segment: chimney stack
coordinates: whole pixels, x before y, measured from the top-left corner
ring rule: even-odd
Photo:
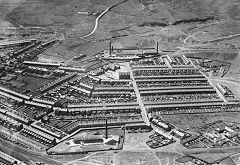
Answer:
[[[108,130],[107,123],[108,125],[107,120],[106,118],[105,122],[106,120],[105,131],[106,131],[105,134],[105,138],[108,139]]]
[[[159,50],[158,42],[157,40],[157,49],[156,47],[157,51],[157,54],[159,52],[158,48]]]
[[[109,55],[113,54],[112,53],[112,49],[111,42],[110,40],[109,47]]]

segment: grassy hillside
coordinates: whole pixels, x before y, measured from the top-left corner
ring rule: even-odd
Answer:
[[[19,24],[25,26],[42,26],[49,27],[64,34],[66,39],[59,47],[60,52],[54,49],[54,52],[69,54],[69,59],[71,54],[79,53],[83,53],[91,54],[106,48],[110,38],[121,47],[151,47],[155,46],[155,40],[159,41],[159,48],[168,49],[173,49],[183,44],[183,40],[190,34],[196,33],[194,38],[189,39],[203,41],[218,38],[232,34],[240,33],[239,21],[240,3],[236,0],[129,0],[113,8],[100,19],[98,27],[94,34],[87,38],[87,40],[82,40],[80,37],[85,35],[92,31],[97,16],[107,8],[123,0],[0,0],[0,6],[5,10],[0,10],[0,12],[5,21],[12,23],[17,26]],[[195,18],[204,18],[210,16],[217,16],[222,24],[217,21],[203,23],[181,24],[173,27],[169,26],[167,31],[158,27],[142,27],[136,26],[145,23],[154,22],[167,24],[175,22],[177,20]],[[240,46],[240,42],[236,41],[240,38],[235,38],[234,47]],[[222,45],[230,45],[226,39]],[[92,44],[97,48],[92,53]],[[75,51],[71,53],[65,53],[70,51]],[[5,23],[6,27],[9,25]],[[88,42],[88,40],[93,42]]]
[[[160,21],[163,20],[171,22],[180,19],[196,17],[203,17],[211,15],[217,16],[224,18],[239,19],[240,3],[236,0],[130,0],[117,7],[112,9],[108,19],[103,20],[103,24],[107,22],[111,25],[115,26],[115,24],[124,22],[121,20],[124,19],[128,24],[135,23],[139,23],[150,20]],[[67,28],[73,27],[77,24],[79,30],[86,30],[87,26],[91,24],[95,17],[92,15],[89,16],[77,14],[80,11],[87,11],[90,13],[94,13],[101,12],[108,7],[122,0],[49,0],[25,0],[25,2],[18,0],[1,0],[6,1],[3,6],[3,14],[6,9],[4,6],[9,6],[9,11],[11,11],[11,5],[5,5],[14,2],[15,5],[17,1],[23,2],[11,12],[7,12],[7,18],[10,22],[12,21],[24,25],[32,25],[53,26],[57,28],[64,26],[69,27]]]

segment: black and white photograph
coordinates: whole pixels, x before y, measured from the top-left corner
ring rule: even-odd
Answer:
[[[0,0],[0,165],[240,165],[240,0]]]

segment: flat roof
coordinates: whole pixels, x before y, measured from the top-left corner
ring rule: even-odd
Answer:
[[[175,104],[159,105],[150,105],[146,107],[151,108],[171,108],[186,107],[193,107],[208,106],[215,106],[230,105],[237,105],[240,103],[232,102],[210,102],[212,103],[205,102],[207,103],[202,103],[186,104]]]
[[[35,123],[34,124],[33,122],[32,127],[36,127],[35,128],[47,133],[58,138],[62,137],[61,136],[61,135],[51,131],[47,130],[47,129],[40,126]],[[59,131],[60,132],[57,128],[53,128]],[[61,130],[61,132],[62,132],[62,131]]]
[[[43,104],[30,101],[26,101],[23,103],[30,105],[39,107],[48,108],[50,106]]]
[[[82,68],[69,67],[61,66],[57,69],[64,70],[68,70],[77,71],[84,72],[87,70]]]
[[[139,69],[134,69],[134,71],[146,71],[144,70],[149,71],[150,70],[154,71],[169,70],[198,70],[199,72],[199,69],[195,68],[158,68],[160,69],[152,68],[137,68]]]
[[[134,69],[132,70],[138,70],[142,68],[147,69],[154,69],[155,70],[157,68],[168,68],[168,66],[166,65],[158,65],[146,66],[134,65],[130,66]]]
[[[181,93],[190,92],[216,92],[216,90],[214,88],[210,89],[186,89],[182,88],[184,89],[169,90],[160,90],[146,91],[142,91],[139,93],[144,94],[159,93],[159,94],[166,93],[172,93],[177,92]]]
[[[6,92],[17,96],[21,98],[23,98],[27,100],[31,99],[30,98],[29,96],[24,95],[20,93],[18,93],[14,91],[4,88],[0,86],[0,90],[3,90],[1,91]]]
[[[115,91],[118,90],[116,91],[121,90],[119,91],[124,90],[131,91],[135,89],[132,87],[95,87],[95,91],[99,91],[104,90],[102,91],[110,90]]]
[[[203,78],[196,78],[198,79],[192,78],[187,78],[183,79],[179,78],[180,79],[173,79],[175,78],[171,79],[150,79],[136,80],[138,82],[156,82],[154,81],[161,82],[171,81],[169,82],[174,81],[208,81],[205,77]]]
[[[24,101],[23,100],[17,97],[11,95],[3,92],[1,91],[0,90],[0,95],[2,95],[17,101],[20,102]]]
[[[212,102],[210,103],[215,102],[223,102],[223,100],[219,99],[208,99],[204,100],[196,100],[180,101],[168,101],[164,102],[156,101],[158,102],[150,101],[145,101],[144,104],[147,105],[164,105],[179,104],[185,104],[187,105],[189,103],[197,103],[195,104],[202,103],[207,103]]]
[[[107,90],[109,91],[96,91],[92,92],[92,95],[96,95],[107,94],[128,94],[132,92],[130,91],[111,91]]]
[[[193,89],[213,89],[213,87],[211,86],[170,86],[168,87],[154,87],[138,88],[140,91],[145,91],[158,90],[156,91],[163,90],[174,90],[172,91],[178,90]]]
[[[99,108],[101,110],[106,110],[104,109],[108,108],[112,109],[116,107],[121,106],[121,108],[124,108],[124,106],[130,108],[140,107],[137,105],[139,105],[138,102],[119,102],[121,103],[116,103],[108,104],[110,103],[102,104],[71,104],[73,105],[69,104],[68,107],[69,108],[89,108],[96,107],[93,109]]]
[[[35,65],[40,65],[51,66],[55,66],[59,67],[61,65],[58,63],[45,63],[41,62],[29,61],[25,61],[22,63],[26,64]]]
[[[123,80],[111,79],[102,79],[101,82],[131,82],[131,80],[127,80],[121,79]]]
[[[45,138],[49,140],[54,140],[54,137],[42,131],[31,126],[25,126],[24,124],[24,129],[27,130],[28,130],[36,134]]]
[[[171,78],[175,79],[179,77],[180,78],[194,78],[192,77],[199,78],[205,78],[205,76],[203,75],[142,75],[140,76],[134,76],[136,80],[137,79],[147,79],[162,78],[167,79]]]
[[[54,105],[55,102],[41,99],[35,98],[34,98],[31,100],[39,103],[41,103],[50,105]]]

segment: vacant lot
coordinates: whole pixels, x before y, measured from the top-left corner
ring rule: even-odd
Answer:
[[[191,129],[197,131],[197,128],[209,123],[214,122],[219,120],[231,122],[239,122],[240,113],[238,112],[228,112],[224,113],[211,113],[193,114],[187,114],[169,115],[162,115],[163,119],[174,125],[175,125],[180,128],[185,130],[187,129]]]
[[[18,78],[18,80],[24,83],[25,83],[25,85],[21,87],[24,89],[35,90],[48,83],[52,81],[54,80],[51,80],[42,78],[27,76],[22,76]]]

